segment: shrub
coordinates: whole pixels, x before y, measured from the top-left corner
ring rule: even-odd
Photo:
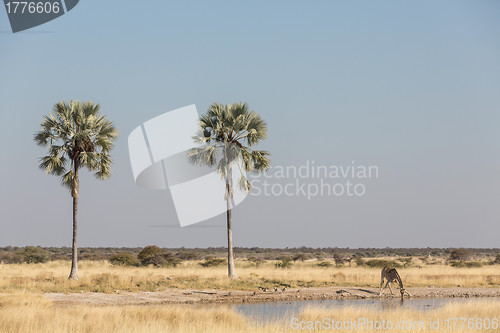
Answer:
[[[344,263],[344,259],[340,254],[336,253],[335,253],[333,257],[334,257],[334,260],[337,267],[339,267],[343,265]]]
[[[317,266],[324,268],[327,268],[332,266],[333,264],[331,262],[327,261],[323,261],[319,263],[317,263]]]
[[[452,267],[466,267],[470,268],[479,267],[483,267],[483,263],[482,262],[472,261],[467,262],[461,261],[454,261],[450,263]]]
[[[298,254],[293,257],[293,261],[295,262],[299,260],[303,262],[308,259],[309,259],[309,255],[302,253],[300,253]]]
[[[147,266],[151,264],[158,267],[159,266],[164,262],[163,254],[163,250],[156,246],[147,246],[139,253],[138,258],[140,261],[142,265]]]
[[[0,263],[11,264],[19,263],[23,263],[24,262],[22,256],[19,254],[15,252],[13,253],[7,252],[9,253],[4,253],[0,254]]]
[[[44,263],[50,260],[50,253],[40,247],[28,246],[22,249],[17,250],[13,257],[14,260],[27,263]]]
[[[495,260],[492,262],[495,264],[500,264],[500,254],[497,254]]]
[[[203,267],[215,267],[225,265],[227,264],[227,260],[222,258],[214,258],[212,259],[207,259],[199,264]]]
[[[357,266],[364,266],[366,264],[364,259],[360,257],[356,257],[355,260]]]
[[[466,261],[465,266],[470,268],[475,267],[483,267],[483,263],[475,261],[469,261],[471,262],[467,262]]]
[[[168,267],[175,267],[181,263],[182,263],[182,260],[178,258],[177,258],[170,253],[165,253],[167,254],[163,254],[163,262],[161,266]]]
[[[262,259],[254,257],[250,257],[248,258],[247,259],[247,260],[253,263],[254,265],[255,263],[255,267],[258,268],[263,261]]]
[[[372,268],[382,268],[386,266],[388,266],[398,268],[402,267],[402,265],[395,261],[382,259],[372,259],[365,262],[365,265]]]
[[[471,255],[469,251],[464,249],[456,249],[452,251],[450,255],[450,260],[459,261],[465,261],[469,259]]]
[[[465,263],[461,261],[453,261],[452,263],[451,261],[451,266],[454,267],[465,267]]]
[[[286,269],[292,266],[292,259],[289,257],[283,257],[282,259],[281,257],[281,262],[276,263],[275,266],[277,268],[282,268]]]
[[[193,251],[181,251],[177,254],[180,259],[185,260],[197,260],[201,257],[200,256],[197,252]]]
[[[406,257],[408,258],[404,258],[402,259],[403,265],[403,267],[408,267],[412,266],[413,262],[412,264],[412,257]]]
[[[109,260],[112,265],[119,266],[138,266],[140,263],[136,256],[131,253],[127,252],[122,252],[124,253],[119,253],[112,256]]]

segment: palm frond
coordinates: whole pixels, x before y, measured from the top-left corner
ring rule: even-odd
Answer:
[[[40,158],[40,161],[39,168],[43,170],[48,174],[49,174],[60,176],[66,171],[65,168],[66,161],[64,157],[62,158],[57,155],[47,155],[47,156]]]
[[[260,172],[268,170],[270,166],[270,159],[267,157],[271,154],[270,153],[266,151],[252,151],[251,156],[251,160],[253,165],[253,169],[258,172]]]
[[[94,175],[95,177],[99,179],[104,180],[108,179],[111,175],[111,169],[112,161],[111,156],[107,153],[99,153],[101,154],[97,154],[97,158],[96,165],[94,170],[98,170]]]
[[[227,177],[229,170],[230,163],[224,158],[221,158],[217,164],[216,168],[216,172],[221,176],[221,179],[228,181]]]
[[[82,106],[83,116],[86,118],[94,117],[98,115],[100,110],[100,104],[95,104],[91,102],[84,102],[86,103],[82,103]]]
[[[217,163],[218,155],[218,150],[216,146],[211,145],[207,145],[202,147],[196,147],[189,150],[187,156],[188,160],[193,164],[198,165],[204,165],[213,166]]]
[[[75,183],[74,173],[75,172],[71,169],[61,176],[61,184],[65,187],[69,189],[71,191],[73,191]]]
[[[248,133],[246,137],[247,142],[250,147],[256,144],[260,141],[265,139],[267,136],[267,126],[264,120],[256,113],[252,111],[248,116],[246,129]]]
[[[54,139],[54,136],[49,131],[41,130],[34,135],[34,141],[40,146],[45,146],[49,144],[48,140],[50,138]]]
[[[247,193],[250,191],[251,185],[247,178],[243,175],[242,174],[239,178],[238,183],[240,190],[241,190],[246,193]]]

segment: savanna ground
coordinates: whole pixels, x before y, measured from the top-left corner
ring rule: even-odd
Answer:
[[[272,333],[306,331],[310,333],[310,329],[298,330],[290,323],[276,322],[258,323],[224,306],[198,307],[191,305],[161,305],[140,306],[134,305],[114,306],[94,306],[84,305],[62,306],[41,296],[27,295],[9,295],[0,297],[0,332],[41,332],[45,333],[80,332],[142,332],[146,333],[167,332],[172,333],[205,332],[217,333],[250,332]],[[491,299],[476,301],[464,304],[449,304],[431,312],[402,309],[390,309],[382,311],[358,307],[350,307],[333,310],[316,307],[308,307],[296,318],[304,323],[303,328],[328,318],[334,318],[339,321],[350,321],[351,319],[364,318],[368,321],[392,321],[394,329],[390,330],[362,327],[349,330],[334,330],[340,332],[350,331],[357,332],[487,332],[499,332],[494,320],[499,316],[500,300]],[[458,322],[456,329],[447,329],[444,321],[448,318],[474,318],[474,325],[479,325],[476,318],[481,318],[482,325],[488,324],[489,329],[470,329],[467,322],[463,328]],[[430,330],[428,321],[440,319],[440,329]],[[414,329],[398,329],[399,322],[403,322],[405,326],[412,325]],[[318,325],[314,332],[333,331],[324,326],[322,330]]]
[[[67,279],[70,263],[64,259],[34,264],[0,264],[0,332],[270,332],[295,332],[290,323],[259,323],[244,316],[222,303],[254,302],[280,300],[353,298],[377,298],[380,281],[380,267],[370,267],[360,261],[336,265],[335,261],[323,257],[298,260],[283,268],[283,260],[262,260],[238,258],[236,264],[239,280],[228,280],[226,266],[202,267],[208,260],[202,258],[177,262],[176,267],[130,266],[116,266],[106,260],[80,261],[80,280],[72,281]],[[372,260],[383,260],[404,265],[398,269],[407,289],[413,297],[478,297],[473,302],[449,304],[431,312],[433,318],[500,318],[500,265],[493,263],[493,258],[476,258],[471,265],[451,265],[447,257],[414,257],[401,259],[395,255]],[[379,320],[429,322],[429,312],[407,309],[386,309],[382,311],[359,307],[342,308],[334,311],[319,307],[308,307],[298,317],[305,322],[334,318],[338,320],[363,317],[373,321]],[[466,326],[448,330],[442,324],[438,332],[453,332],[500,331],[500,329],[471,329]],[[429,326],[408,330],[394,328],[390,331],[429,332]],[[379,332],[384,330],[359,328],[355,332]],[[384,297],[397,297],[398,291],[394,285],[394,296],[386,289]]]

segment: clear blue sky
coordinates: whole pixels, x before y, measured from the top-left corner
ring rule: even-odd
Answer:
[[[171,227],[178,223],[169,193],[144,190],[134,184],[127,149],[127,136],[138,124],[169,110],[194,103],[202,112],[214,101],[225,103],[245,101],[265,118],[269,126],[269,138],[261,147],[272,152],[272,165],[299,165],[310,159],[325,165],[356,163],[377,165],[380,170],[379,178],[370,182],[364,198],[250,198],[234,210],[234,240],[236,246],[446,247],[450,246],[497,247],[500,230],[500,21],[500,1],[254,1],[250,2],[208,1],[104,1],[82,0],[72,11],[50,23],[12,35],[4,9],[0,9],[0,97],[3,182],[0,191],[0,245],[71,245],[71,198],[54,177],[37,170],[37,158],[45,153],[31,141],[43,117],[57,101],[74,99],[100,102],[103,110],[122,132],[114,153],[114,175],[108,182],[99,182],[88,175],[82,179],[79,233],[80,246],[141,246],[151,244],[168,247],[225,246],[224,215],[207,222],[216,227],[183,229]]]

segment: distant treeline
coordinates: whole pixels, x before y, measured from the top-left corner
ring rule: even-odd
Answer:
[[[288,257],[294,260],[302,260],[315,259],[320,260],[336,258],[353,258],[406,257],[437,257],[448,258],[456,248],[325,248],[317,248],[305,247],[280,249],[276,248],[262,248],[256,247],[248,248],[236,247],[234,250],[236,258],[254,260],[281,260]],[[25,247],[7,246],[0,248],[0,262],[5,263],[28,262],[44,262],[54,260],[69,260],[71,256],[71,247],[35,247],[31,246]],[[227,249],[223,247],[212,247],[208,248],[161,248],[170,258],[177,258],[181,260],[205,260],[215,258],[225,258],[227,254]],[[108,260],[118,254],[128,253],[138,256],[144,248],[140,247],[84,247],[79,249],[79,260]],[[500,256],[500,248],[464,248],[463,250],[471,257],[479,259]]]

